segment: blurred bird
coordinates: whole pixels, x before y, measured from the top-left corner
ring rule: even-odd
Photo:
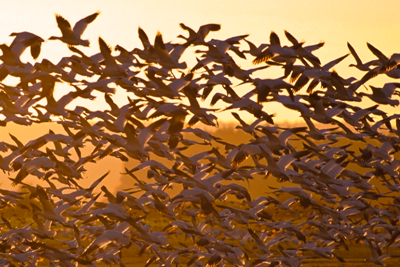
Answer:
[[[80,20],[75,24],[72,29],[69,22],[64,18],[60,15],[56,14],[56,20],[59,28],[62,34],[62,37],[51,36],[48,40],[59,40],[69,45],[74,45],[89,46],[90,43],[89,40],[85,40],[81,39],[83,33],[89,24],[94,21],[101,12],[97,12],[84,18]]]
[[[41,49],[41,45],[44,41],[42,38],[32,33],[28,32],[24,31],[26,32],[21,32],[17,33],[15,32],[10,34],[10,36],[16,36],[10,46],[11,49],[14,54],[18,57],[24,52],[27,47],[30,47],[32,58],[37,59],[40,53]]]

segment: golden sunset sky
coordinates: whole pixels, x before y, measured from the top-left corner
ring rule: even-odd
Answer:
[[[140,25],[152,41],[158,31],[162,32],[164,41],[178,42],[178,34],[188,35],[179,27],[179,23],[183,23],[195,30],[201,25],[209,23],[221,23],[221,31],[210,33],[209,38],[223,39],[244,34],[250,34],[248,39],[257,45],[269,42],[270,31],[275,31],[280,37],[282,44],[290,44],[284,35],[284,30],[288,31],[298,39],[305,41],[305,45],[316,44],[321,41],[325,41],[324,47],[314,53],[321,59],[322,64],[348,53],[347,42],[351,43],[363,61],[375,59],[374,55],[367,49],[366,42],[371,43],[388,56],[400,51],[400,21],[397,14],[400,7],[400,2],[396,0],[376,2],[371,0],[361,1],[338,0],[334,1],[303,1],[287,0],[280,1],[252,0],[244,1],[240,0],[164,1],[150,0],[146,1],[120,0],[109,1],[103,0],[80,1],[76,0],[62,1],[38,0],[19,0],[3,2],[0,11],[0,43],[10,44],[13,37],[8,36],[13,32],[28,31],[37,34],[46,40],[51,36],[61,36],[55,18],[55,14],[60,14],[70,22],[72,26],[80,19],[98,11],[102,12],[83,34],[83,39],[90,39],[91,48],[79,48],[89,55],[99,52],[98,37],[100,36],[113,47],[118,44],[130,50],[136,47],[142,47],[136,31]],[[55,40],[45,42],[42,46],[42,52],[37,61],[47,58],[56,64],[63,56],[71,55],[65,43]],[[345,78],[352,76],[360,78],[363,73],[347,66],[355,62],[351,54],[335,69]],[[22,60],[34,62],[28,51],[24,53]],[[2,133],[7,135],[11,130],[2,129]],[[31,140],[27,136],[25,140]]]

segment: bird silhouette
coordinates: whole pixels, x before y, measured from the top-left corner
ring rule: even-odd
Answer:
[[[97,12],[90,15],[80,20],[75,24],[73,28],[71,26],[69,22],[64,18],[60,15],[56,14],[56,18],[57,24],[62,34],[62,37],[51,36],[48,40],[59,40],[69,45],[74,45],[89,46],[90,42],[86,40],[81,39],[83,33],[89,24],[95,20],[100,13],[101,12]]]

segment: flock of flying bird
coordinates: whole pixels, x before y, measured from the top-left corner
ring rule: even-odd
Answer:
[[[0,265],[35,266],[45,259],[51,266],[95,266],[100,263],[124,265],[123,251],[137,251],[137,257],[148,257],[145,267],[155,264],[162,266],[219,266],[224,265],[247,266],[298,266],[314,258],[326,258],[346,262],[339,254],[360,242],[370,251],[369,261],[383,266],[385,258],[393,258],[400,245],[399,149],[400,135],[400,114],[387,114],[385,106],[399,106],[400,83],[389,82],[381,88],[365,85],[378,74],[400,79],[400,53],[388,57],[369,43],[368,47],[377,59],[364,63],[349,43],[349,49],[356,62],[352,66],[365,73],[361,79],[341,77],[333,68],[350,54],[323,64],[313,53],[325,43],[307,46],[285,31],[290,45],[282,45],[277,33],[271,32],[269,42],[258,46],[249,41],[247,34],[220,40],[207,38],[210,33],[220,30],[220,24],[206,24],[195,31],[182,23],[185,34],[177,37],[183,41],[165,43],[160,32],[152,43],[142,28],[138,32],[143,48],[129,49],[116,45],[117,56],[102,38],[98,39],[100,53],[90,56],[80,51],[79,46],[89,47],[89,41],[82,38],[85,29],[100,13],[95,13],[75,23],[74,27],[59,14],[55,17],[62,36],[48,38],[65,43],[73,54],[55,63],[45,59],[34,64],[21,62],[20,56],[29,48],[33,59],[38,59],[44,39],[30,32],[13,33],[11,45],[1,44],[0,80],[6,80],[9,75],[19,80],[16,85],[0,84],[1,126],[11,123],[26,125],[48,122],[62,125],[64,132],[49,132],[24,144],[11,134],[14,143],[0,142],[0,167],[13,184],[24,188],[18,191],[0,189],[0,205],[2,209],[17,208],[29,214],[27,219],[3,211],[0,226]],[[105,179],[113,179],[104,174],[86,189],[78,184],[85,176],[85,164],[100,164],[105,157],[115,157],[125,162],[134,158],[135,166],[125,169],[124,179],[133,179],[134,187],[113,193],[100,183]],[[198,125],[218,126],[217,111],[230,112],[239,125],[235,129],[248,135],[248,142],[239,144],[227,142],[224,137],[211,134]],[[304,127],[278,127],[266,107],[273,102],[282,104],[284,108],[296,111],[304,120]],[[75,103],[80,99],[95,100],[104,97],[105,109],[93,110]],[[257,72],[270,67],[283,69],[281,78],[254,78]],[[270,192],[254,199],[245,183],[266,188]],[[112,99],[117,89],[127,94],[126,104],[118,106]],[[180,57],[192,48],[198,60],[191,66]],[[23,181],[28,175],[42,179],[47,186],[31,185]],[[53,96],[57,84],[68,85],[70,89],[57,99]],[[251,180],[272,176],[282,183],[280,188],[268,187],[271,180]],[[253,60],[254,68],[245,70],[238,65],[238,60]],[[248,125],[240,116],[245,113],[252,115],[255,120]],[[365,108],[359,105],[367,96],[372,106]],[[170,193],[172,187],[181,188],[177,194]],[[192,148],[200,148],[202,152],[194,154]],[[211,107],[200,101],[210,99]],[[218,102],[223,108],[212,108]]]

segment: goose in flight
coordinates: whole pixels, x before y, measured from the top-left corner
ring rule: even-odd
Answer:
[[[158,56],[157,63],[158,63],[163,67],[167,69],[172,69],[176,68],[183,69],[187,68],[187,66],[186,62],[183,62],[179,63],[178,61],[181,56],[182,55],[186,48],[185,46],[175,46],[175,47],[172,51],[168,51],[162,37],[162,33],[158,32],[155,38],[154,45],[154,51],[157,55]]]
[[[56,20],[59,28],[62,34],[62,37],[51,36],[48,40],[59,40],[67,44],[72,45],[76,45],[89,46],[89,40],[85,40],[81,39],[82,35],[89,23],[93,22],[100,13],[101,12],[97,12],[84,18],[80,20],[75,24],[72,29],[69,22],[64,18],[60,15],[56,14]]]
[[[287,31],[285,29],[284,33],[288,40],[292,43],[294,51],[297,55],[301,58],[307,59],[314,67],[318,68],[321,64],[320,60],[314,55],[311,52],[317,49],[318,49],[324,45],[324,42],[320,42],[319,44],[303,47],[304,42],[300,42],[291,34]]]
[[[354,91],[358,89],[361,85],[380,74],[385,73],[391,70],[395,67],[394,62],[392,61],[378,49],[369,43],[366,44],[369,49],[377,58],[377,59],[373,61],[376,62],[376,67],[369,70],[368,71],[357,83],[355,83],[352,89]],[[395,55],[395,59],[397,60],[396,57]]]
[[[350,43],[347,43],[347,45],[352,55],[356,61],[356,64],[351,64],[348,66],[355,67],[362,71],[368,71],[370,70],[370,66],[376,65],[380,65],[379,60],[374,60],[364,63],[363,63],[353,47],[352,47]]]
[[[187,41],[186,45],[190,45],[192,44],[197,45],[204,44],[206,40],[204,40],[211,31],[218,31],[221,29],[221,25],[217,24],[207,24],[200,26],[197,32],[196,32],[189,27],[182,23],[179,23],[180,27],[184,30],[188,32],[189,32],[189,37],[185,37],[181,35],[178,36],[178,38],[181,38],[186,40]]]
[[[102,56],[103,55],[105,67],[102,71],[102,74],[100,78],[103,79],[107,77],[109,77],[114,80],[114,77],[125,77],[128,75],[127,74],[123,68],[119,65],[115,59],[111,54],[111,49],[100,36],[99,38],[99,45]]]
[[[396,89],[400,87],[400,83],[387,83],[381,88],[375,87],[371,85],[369,86],[372,90],[372,94],[368,94],[363,92],[358,93],[357,95],[360,96],[365,96],[369,98],[376,103],[384,105],[398,106],[400,102],[396,99],[391,98],[393,97],[391,96],[395,94]]]
[[[251,62],[254,64],[259,64],[263,62],[267,62],[268,60],[273,58],[276,57],[280,57],[286,59],[290,59],[292,60],[297,58],[298,57],[296,53],[295,52],[296,47],[281,46],[280,40],[278,36],[275,32],[272,31],[270,35],[270,45],[260,53],[256,56],[256,58]],[[302,45],[299,42],[298,46]]]
[[[378,66],[379,73],[385,73],[397,67],[397,66],[400,62],[400,54],[396,53],[395,53],[389,58],[386,56],[379,50],[375,47],[369,43],[367,43],[367,45],[371,52],[376,56],[377,56],[381,64],[378,64],[381,66]]]
[[[89,244],[85,249],[81,256],[86,256],[95,252],[111,243],[117,244],[117,246],[119,246],[123,247],[129,245],[131,241],[129,237],[125,234],[129,228],[129,226],[130,226],[128,222],[121,222],[119,225],[114,228],[106,230]]]
[[[311,93],[316,86],[321,82],[323,85],[327,83],[330,84],[331,82],[331,78],[332,72],[329,70],[339,63],[349,55],[350,54],[346,54],[325,64],[320,68],[315,68],[308,66],[303,70],[301,75],[297,80],[294,86],[296,92],[297,91],[298,91],[308,83],[311,78],[312,80],[307,89],[307,93]]]
[[[145,145],[159,129],[167,120],[165,117],[161,119],[156,121],[152,123],[146,127],[142,129],[137,135],[135,134],[136,130],[132,124],[128,123],[127,122],[123,130],[127,137],[126,140],[126,145],[125,143],[124,148],[127,154],[133,158],[143,161],[144,159],[149,157],[148,153],[145,149]]]
[[[34,59],[37,59],[40,53],[41,49],[41,45],[44,41],[42,38],[32,33],[24,31],[25,32],[18,32],[20,33],[15,32],[10,34],[10,36],[15,36],[14,40],[13,41],[10,46],[11,49],[14,54],[18,57],[24,52],[27,47],[30,47],[31,54]]]
[[[239,114],[234,112],[231,112],[231,113],[235,118],[235,119],[239,121],[241,125],[236,126],[235,129],[241,129],[245,132],[250,134],[257,138],[258,138],[257,133],[256,135],[255,129],[257,125],[264,121],[263,117],[256,120],[252,123],[251,124],[247,124],[244,120],[240,118]]]
[[[23,64],[18,56],[15,55],[11,48],[6,44],[2,44],[0,45],[0,49],[2,52],[2,56],[1,54],[0,59],[4,64],[12,66],[18,66],[22,67],[23,65]]]

